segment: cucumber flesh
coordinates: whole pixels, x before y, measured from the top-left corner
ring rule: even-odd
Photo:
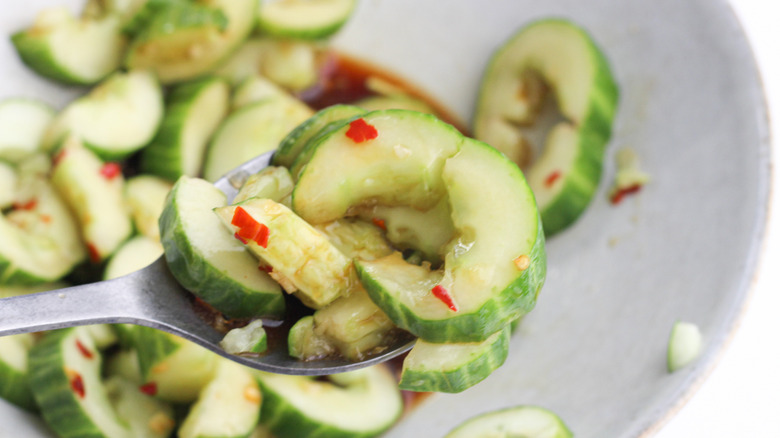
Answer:
[[[171,405],[142,392],[137,384],[117,376],[111,376],[105,382],[106,389],[111,405],[116,412],[119,419],[127,424],[133,437],[142,438],[166,438],[171,434],[176,424],[173,409]]]
[[[136,271],[147,266],[159,258],[163,253],[163,247],[158,241],[148,237],[139,235],[130,239],[123,244],[110,259],[107,264],[104,273],[104,279],[107,280],[120,277]]]
[[[345,373],[327,376],[327,380],[320,381],[308,376],[294,376],[255,372],[264,397],[261,409],[261,422],[278,438],[295,437],[363,437],[379,435],[393,425],[402,413],[403,404],[394,375],[383,364]]]
[[[356,3],[356,0],[316,0],[303,2],[294,0],[282,0],[280,1],[263,1],[258,10],[258,27],[264,33],[281,38],[319,39],[329,36],[339,30],[351,15]]]
[[[678,321],[673,326],[668,343],[667,358],[667,368],[670,373],[678,370],[686,366],[696,360],[701,353],[703,344],[701,331],[697,325],[692,323]]]
[[[234,224],[237,214],[248,214],[254,222],[265,225],[267,232],[267,241],[263,246],[250,238],[246,239],[246,247],[260,259],[272,267],[271,276],[277,279],[280,274],[287,281],[282,284],[288,292],[293,292],[307,305],[314,308],[320,308],[334,301],[338,297],[351,291],[356,282],[351,261],[330,243],[327,238],[283,205],[268,199],[252,198],[239,204],[215,209],[216,214],[231,233],[240,234],[243,224]]]
[[[99,262],[109,257],[132,234],[132,223],[124,203],[124,179],[116,163],[106,164],[76,139],[72,138],[67,141],[60,152],[51,177],[52,183],[74,212],[81,226],[81,231],[93,262]]]
[[[117,73],[111,76],[84,96],[71,103],[55,118],[43,139],[43,148],[50,151],[58,147],[68,135],[76,136],[82,140],[85,146],[91,149],[104,160],[119,160],[125,158],[150,142],[158,129],[164,113],[162,90],[155,76],[147,71],[133,71],[126,73]]]
[[[285,305],[280,286],[264,272],[258,271],[258,262],[225,228],[212,209],[225,206],[227,202],[225,195],[215,187],[204,180],[182,176],[171,191],[160,219],[160,230],[166,258],[172,273],[183,286],[222,312],[232,317],[254,317],[258,316],[281,317],[284,313]]]
[[[273,98],[246,106],[229,116],[217,131],[208,149],[203,171],[204,178],[210,181],[215,181],[225,173],[260,154],[274,149],[289,131],[311,115],[311,110],[297,102],[282,98]]]
[[[36,100],[20,98],[9,98],[0,101],[0,159],[13,162],[18,162],[38,150],[44,133],[54,118],[54,110],[46,104]]]
[[[230,91],[227,82],[217,78],[206,78],[177,85],[169,95],[164,118],[159,130],[151,144],[144,149],[141,166],[144,171],[174,181],[181,175],[197,176],[201,171],[208,141],[227,114]]]
[[[202,438],[213,437],[236,438],[248,436],[257,425],[262,397],[257,383],[250,372],[245,368],[235,363],[225,360],[220,360],[213,379],[201,392],[195,404],[191,407],[178,432],[179,438]]]
[[[269,199],[276,202],[289,203],[289,198],[294,187],[294,184],[288,170],[283,167],[270,166],[255,174],[250,176],[233,199],[233,203],[236,204],[255,197]]]
[[[262,320],[256,320],[243,327],[231,329],[220,342],[220,346],[228,353],[236,355],[244,353],[264,353],[267,349],[267,336],[263,326]]]
[[[285,88],[298,92],[302,91],[316,84],[318,77],[318,55],[316,47],[312,44],[298,40],[286,40],[271,40],[271,44],[267,46],[261,67],[261,73],[269,79]]]
[[[281,98],[296,102],[295,104],[308,109],[304,103],[300,101],[278,85],[271,81],[261,76],[255,74],[243,80],[235,89],[232,98],[231,107],[234,111],[242,107],[268,99]]]
[[[257,4],[256,0],[210,0],[201,4],[181,2],[172,7],[163,9],[164,14],[157,14],[146,28],[137,35],[129,48],[125,63],[128,67],[136,69],[152,69],[163,83],[167,84],[199,77],[212,72],[235,50],[253,29]],[[207,10],[210,7],[222,12],[221,17]]]
[[[314,327],[314,316],[309,315],[299,319],[290,329],[288,336],[288,355],[305,361],[321,359],[333,355],[336,351],[329,339],[315,332]]]
[[[157,176],[141,174],[128,179],[125,186],[125,200],[135,227],[141,234],[157,241],[160,239],[158,220],[164,208],[166,198],[172,187],[170,182]]]
[[[415,345],[404,360],[401,378],[398,386],[404,390],[454,393],[461,392],[483,380],[490,374],[504,363],[508,353],[510,333],[511,328],[507,327],[482,342],[476,343],[444,344],[434,344],[418,340]]]
[[[96,83],[117,69],[121,62],[121,56],[126,43],[125,38],[121,33],[119,16],[108,15],[98,20],[82,19],[74,18],[67,7],[55,7],[41,11],[32,26],[25,30],[16,33],[10,38],[19,55],[25,64],[41,75],[64,83],[85,85]]]
[[[479,415],[464,422],[447,434],[444,438],[486,438],[499,436],[537,438],[572,438],[573,434],[560,418],[554,413],[544,408],[533,406],[518,406],[505,409],[494,411]]]

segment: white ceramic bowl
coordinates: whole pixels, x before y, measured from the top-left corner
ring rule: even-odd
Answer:
[[[536,309],[524,320],[504,366],[479,385],[458,395],[436,395],[427,399],[386,436],[391,437],[440,437],[459,421],[485,411],[520,404],[542,405],[558,413],[578,437],[635,437],[647,433],[684,400],[712,368],[743,307],[756,264],[767,211],[769,179],[769,146],[767,120],[761,85],[748,44],[730,7],[723,0],[630,0],[493,0],[481,2],[470,0],[361,0],[358,12],[333,42],[344,51],[388,68],[427,91],[465,122],[471,118],[481,72],[491,52],[519,27],[536,18],[551,16],[567,17],[588,29],[607,55],[621,89],[620,105],[600,191],[578,223],[548,241],[549,276]],[[6,37],[0,43],[0,97],[15,95],[38,97],[60,106],[75,94],[30,74],[18,61]],[[614,207],[605,196],[614,170],[612,157],[619,147],[632,147],[653,179],[639,194]],[[670,328],[677,319],[697,323],[705,335],[705,351],[696,363],[671,375],[665,369],[666,346]],[[49,437],[39,420],[0,402],[0,436]],[[41,7],[63,1],[35,0],[4,4],[0,28],[5,34],[25,26]]]

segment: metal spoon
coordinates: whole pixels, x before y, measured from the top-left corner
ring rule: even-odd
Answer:
[[[128,323],[159,329],[187,339],[231,360],[256,369],[281,374],[304,375],[327,375],[353,370],[386,361],[409,350],[415,341],[401,337],[382,352],[362,361],[352,362],[342,359],[330,359],[302,362],[287,354],[286,329],[277,334],[277,342],[269,342],[269,352],[259,356],[231,355],[218,346],[224,335],[206,322],[196,311],[192,295],[179,285],[169,270],[164,257],[160,258],[145,268],[120,278],[40,293],[0,299],[0,336],[64,328],[78,325]],[[223,176],[215,184],[231,201],[246,179],[269,165],[272,151],[247,162]]]

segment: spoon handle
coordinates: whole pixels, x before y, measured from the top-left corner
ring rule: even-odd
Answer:
[[[189,295],[174,279],[167,268],[163,257],[141,270],[117,279],[10,298],[0,299],[0,336],[56,329],[80,325],[97,324],[129,323],[156,328],[184,337],[202,344],[218,341],[219,335],[195,313]]]

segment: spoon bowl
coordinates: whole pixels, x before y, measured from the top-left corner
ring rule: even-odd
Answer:
[[[191,341],[240,364],[267,372],[296,375],[329,375],[357,369],[389,360],[409,350],[415,342],[411,337],[400,337],[383,351],[360,361],[332,358],[313,361],[301,361],[288,355],[286,341],[288,328],[273,320],[264,321],[264,325],[271,327],[276,333],[269,341],[269,350],[261,355],[234,355],[226,352],[219,344],[224,335],[208,323],[196,305],[194,296],[183,288],[170,273],[164,255],[147,267],[119,278],[40,293],[0,299],[0,336],[56,329],[80,325],[125,323],[145,326],[165,331]],[[223,176],[214,184],[232,201],[241,186],[248,177],[270,165],[271,151],[247,162]]]

